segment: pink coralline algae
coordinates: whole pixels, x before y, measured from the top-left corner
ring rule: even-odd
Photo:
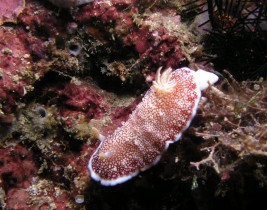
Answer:
[[[137,40],[135,44],[136,51],[139,53],[141,58],[145,59],[149,58],[153,64],[164,65],[169,67],[173,67],[177,65],[177,61],[179,61],[183,60],[184,55],[181,51],[178,39],[174,36],[169,35],[166,30],[162,28],[157,30],[152,33],[146,28],[142,29],[141,29],[134,34],[134,33],[130,35],[127,36],[128,42],[130,39]],[[139,35],[142,34],[142,36]],[[136,38],[133,37],[136,36]],[[147,38],[149,37],[150,39]]]
[[[113,36],[122,42],[126,46],[132,46],[139,53],[140,61],[144,60],[149,63],[148,68],[156,66],[162,66],[176,68],[191,60],[191,54],[197,50],[196,46],[198,42],[196,36],[182,23],[180,15],[177,15],[176,9],[170,9],[162,11],[159,7],[152,12],[147,11],[142,15],[140,15],[140,10],[142,10],[142,4],[135,1],[130,2],[126,1],[115,0],[98,3],[100,2],[96,1],[81,8],[74,14],[74,18],[76,21],[86,25],[92,21],[97,20],[101,23],[101,28],[104,27],[106,32],[113,32],[108,35]],[[92,36],[96,37],[100,36],[98,34],[89,32]],[[94,27],[96,32],[100,26],[96,25]],[[92,24],[87,28],[92,30]]]
[[[218,79],[216,75],[203,70],[193,71],[187,68],[179,69],[173,72],[170,67],[161,75],[159,69],[156,75],[156,79],[153,83],[151,89],[147,92],[142,101],[137,107],[126,122],[111,135],[102,141],[100,145],[91,158],[88,165],[92,178],[100,182],[104,185],[115,185],[126,181],[137,175],[140,171],[144,171],[158,162],[163,152],[168,148],[169,144],[179,140],[183,132],[189,125],[196,111],[201,94],[201,90],[206,89],[210,84],[214,84]]]
[[[15,21],[17,17],[23,10],[25,6],[25,0],[0,0],[0,25],[1,25],[6,22],[15,22]]]
[[[49,10],[45,7],[39,3],[35,1],[27,1],[27,6],[19,17],[19,21],[20,21],[29,29],[30,29],[31,33],[37,37],[41,38],[42,40],[54,37],[60,33],[63,37],[64,35],[65,26],[62,20],[57,17],[53,11]]]
[[[0,104],[2,104],[2,109],[4,113],[11,113],[16,104],[16,101],[20,98],[25,95],[27,90],[31,89],[30,83],[32,82],[33,73],[32,72],[32,59],[29,51],[20,38],[20,34],[8,28],[1,27],[0,32],[0,48],[1,52],[0,57]]]
[[[4,186],[4,188],[13,187],[28,187],[29,178],[37,174],[37,168],[33,160],[33,153],[23,146],[18,145],[16,146],[12,146],[5,148],[0,147],[0,178],[3,179],[3,176],[7,181],[4,183],[11,186]]]
[[[95,1],[90,4],[86,5],[78,10],[74,15],[75,20],[81,23],[87,23],[97,18],[101,23],[101,25],[106,27],[106,31],[112,28],[112,30],[116,36],[122,38],[136,30],[135,25],[133,20],[133,16],[138,14],[138,9],[132,1],[114,0],[110,1]]]
[[[88,84],[84,83],[78,84],[70,83],[65,86],[63,90],[58,91],[59,95],[64,97],[63,102],[65,106],[65,107],[61,109],[62,115],[65,116],[63,115],[69,116],[70,114],[70,110],[73,114],[73,111],[80,113],[82,112],[86,114],[86,118],[90,119],[95,118],[93,119],[98,119],[102,116],[105,111],[106,104],[103,96],[95,86]]]
[[[27,193],[25,192],[26,188],[30,186],[31,180],[33,177],[37,175],[38,169],[33,159],[33,152],[25,147],[20,145],[11,146],[4,148],[0,146],[0,177],[1,181],[0,184],[0,188],[4,188],[6,195],[6,204],[5,209],[20,209],[18,208],[14,208],[19,206],[21,210],[22,209],[26,209]]]

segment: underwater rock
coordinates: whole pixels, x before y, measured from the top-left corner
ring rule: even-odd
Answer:
[[[75,84],[75,82],[71,82],[66,85],[63,90],[58,91],[59,95],[65,99],[63,103],[68,109],[73,110],[80,112],[84,112],[86,115],[88,119],[99,119],[105,112],[105,100],[106,100],[103,94],[97,89],[96,89],[94,85],[87,84],[82,82]]]
[[[64,8],[69,8],[79,6],[83,4],[89,3],[95,0],[47,0],[49,1],[53,4],[59,7]]]
[[[35,37],[41,38],[44,42],[50,38],[54,37],[58,34],[59,34],[63,35],[66,27],[61,18],[58,18],[57,14],[53,11],[48,9],[38,2],[37,1],[29,0],[27,3],[26,7],[23,12],[19,17],[19,19],[34,36]]]
[[[6,22],[16,22],[16,19],[18,15],[22,12],[25,7],[25,0],[1,0],[0,3],[0,25],[1,25]]]
[[[148,66],[162,66],[176,68],[188,62],[192,62],[194,52],[200,49],[195,45],[200,45],[197,36],[192,33],[185,23],[181,23],[181,18],[174,9],[170,8],[161,9],[157,8],[154,12],[148,11],[141,15],[139,11],[142,7],[135,2],[121,1],[114,1],[112,5],[107,2],[100,4],[94,2],[81,8],[74,14],[74,18],[79,22],[85,24],[96,19],[102,22],[101,29],[103,32],[103,25],[105,28],[104,34],[118,40],[122,41],[125,46],[133,46],[140,57],[140,61],[144,60],[148,62]],[[99,25],[95,25],[95,29],[96,31]],[[94,37],[97,39],[101,40],[101,37]],[[99,34],[92,34],[92,36],[97,35]]]
[[[120,98],[111,93],[105,91],[95,85],[95,84],[80,80],[82,81],[72,81],[64,85],[64,88],[57,88],[53,89],[58,95],[61,102],[59,106],[59,117],[63,127],[66,131],[80,140],[85,140],[89,138],[98,138],[97,133],[101,132],[104,136],[108,133],[113,132],[115,128],[128,118],[128,116],[137,104],[138,104],[139,100],[135,101],[130,97],[122,97]],[[101,130],[97,131],[94,127]]]
[[[16,105],[17,101],[24,96],[27,92],[32,90],[32,83],[34,82],[38,72],[34,73],[32,67],[32,58],[29,50],[25,42],[21,39],[21,35],[24,33],[23,31],[19,32],[11,29],[12,28],[1,27],[0,30],[0,52],[1,50],[0,59],[0,108],[4,114],[12,113],[13,110]]]
[[[1,181],[0,186],[5,190],[6,198],[6,205],[7,209],[16,209],[19,204],[20,207],[24,207],[28,206],[27,201],[27,193],[25,193],[25,188],[29,187],[32,177],[36,176],[38,170],[37,166],[34,161],[34,156],[32,152],[27,147],[19,145],[14,146],[13,144],[8,147],[4,148],[0,146],[0,177]],[[18,199],[17,195],[21,195],[24,199]]]
[[[30,180],[31,177],[37,174],[37,167],[33,159],[33,153],[26,148],[25,146],[17,145],[15,146],[10,146],[6,148],[0,148],[1,151],[0,156],[0,177],[5,180],[5,183],[1,183],[3,184],[5,189],[11,188],[14,187],[22,187],[26,184],[27,185],[25,181]]]

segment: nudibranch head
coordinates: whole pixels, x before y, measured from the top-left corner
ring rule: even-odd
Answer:
[[[172,71],[169,67],[161,76],[159,69],[152,87],[147,92],[127,121],[111,135],[106,137],[101,143],[89,160],[88,166],[91,176],[94,180],[99,181],[103,185],[115,185],[126,181],[137,175],[140,171],[144,171],[157,163],[160,159],[164,151],[168,148],[169,144],[179,140],[184,130],[188,128],[196,112],[201,94],[201,90],[216,82],[219,78],[214,74],[201,70],[196,72],[188,68],[183,68]]]

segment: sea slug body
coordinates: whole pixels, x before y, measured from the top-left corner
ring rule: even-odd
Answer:
[[[128,180],[137,175],[140,171],[144,171],[157,163],[160,159],[163,152],[168,148],[169,144],[179,140],[184,130],[187,129],[196,112],[201,95],[201,91],[216,82],[218,78],[215,74],[202,70],[194,71],[188,68],[183,68],[173,71],[169,68],[161,74],[161,69],[158,70],[155,81],[143,98],[141,102],[132,113],[127,121],[112,134],[103,140],[90,159],[88,166],[91,176],[95,180],[106,186],[119,184]]]

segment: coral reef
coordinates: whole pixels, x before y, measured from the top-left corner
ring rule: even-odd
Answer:
[[[267,190],[266,161],[267,157],[266,132],[267,89],[266,76],[266,30],[264,26],[266,15],[260,11],[249,10],[252,15],[262,14],[259,25],[261,29],[229,32],[220,31],[210,27],[208,33],[197,27],[206,1],[184,0],[180,1],[150,0],[139,1],[129,0],[97,0],[79,4],[83,1],[68,1],[64,8],[59,8],[63,1],[26,0],[12,16],[17,21],[5,22],[1,12],[0,43],[0,208],[5,209],[173,209],[225,209],[229,208],[244,209],[259,208],[265,201]],[[125,122],[136,108],[155,79],[157,69],[161,66],[165,68],[170,67],[174,69],[186,66],[192,69],[206,69],[220,76],[218,84],[208,88],[203,92],[196,115],[180,141],[169,146],[156,166],[142,173],[120,186],[104,187],[93,180],[87,167],[88,162],[104,137],[110,135]],[[0,5],[7,2],[0,10],[13,6],[14,1],[1,1]],[[266,4],[255,4],[263,1],[250,2],[265,11]],[[220,22],[219,18],[213,20],[221,26],[226,26],[230,22]],[[242,26],[240,17],[236,15],[235,23]],[[256,22],[252,16],[254,27]]]
[[[40,78],[43,74],[45,70],[43,68],[37,69],[34,68],[34,63],[33,57],[35,54],[44,53],[45,49],[44,43],[37,38],[33,37],[28,34],[21,28],[15,30],[9,27],[0,27],[0,47],[1,51],[0,60],[0,108],[1,122],[5,123],[9,123],[13,120],[11,114],[14,113],[14,109],[16,108],[17,104],[26,94],[34,89],[33,83]]]
[[[7,207],[7,209],[20,207],[27,208],[27,206],[23,197],[28,196],[22,191],[26,188],[29,187],[31,182],[31,178],[37,174],[38,169],[35,163],[34,156],[33,154],[27,147],[18,145],[11,145],[5,148],[3,147],[0,148],[1,152],[0,160],[1,164],[0,169],[1,185],[1,189],[4,189],[6,196],[3,203],[2,202],[2,207]],[[18,201],[17,198],[21,198]]]
[[[77,6],[88,3],[94,1],[92,0],[49,0],[50,2],[59,7],[64,8],[69,8]]]
[[[0,25],[1,25],[6,22],[16,22],[16,19],[18,15],[22,12],[25,7],[25,0],[10,0],[12,1],[5,0],[1,0],[0,3],[0,15],[1,13],[0,20]]]
[[[192,54],[201,49],[197,47],[198,39],[180,20],[180,16],[176,14],[176,10],[172,8],[162,11],[155,11],[148,9],[143,13],[138,12],[145,6],[134,2],[121,1],[101,2],[96,1],[80,9],[75,16],[76,20],[82,23],[90,22],[93,19],[99,19],[102,23],[101,27],[107,27],[106,31],[111,31],[109,35],[116,39],[120,39],[126,46],[133,46],[139,54],[140,60],[149,60],[150,64],[149,67],[157,65],[176,68],[184,64],[193,60]]]
[[[20,39],[20,34],[16,31],[12,30],[11,28],[7,28],[1,27],[0,31],[1,35],[1,61],[0,65],[1,71],[1,78],[0,82],[1,90],[1,109],[3,114],[8,113],[6,114],[12,113],[12,109],[15,105],[16,99],[25,96],[26,92],[32,89],[31,82],[34,78],[34,74],[32,70],[32,59],[28,49],[26,48],[24,44]]]

